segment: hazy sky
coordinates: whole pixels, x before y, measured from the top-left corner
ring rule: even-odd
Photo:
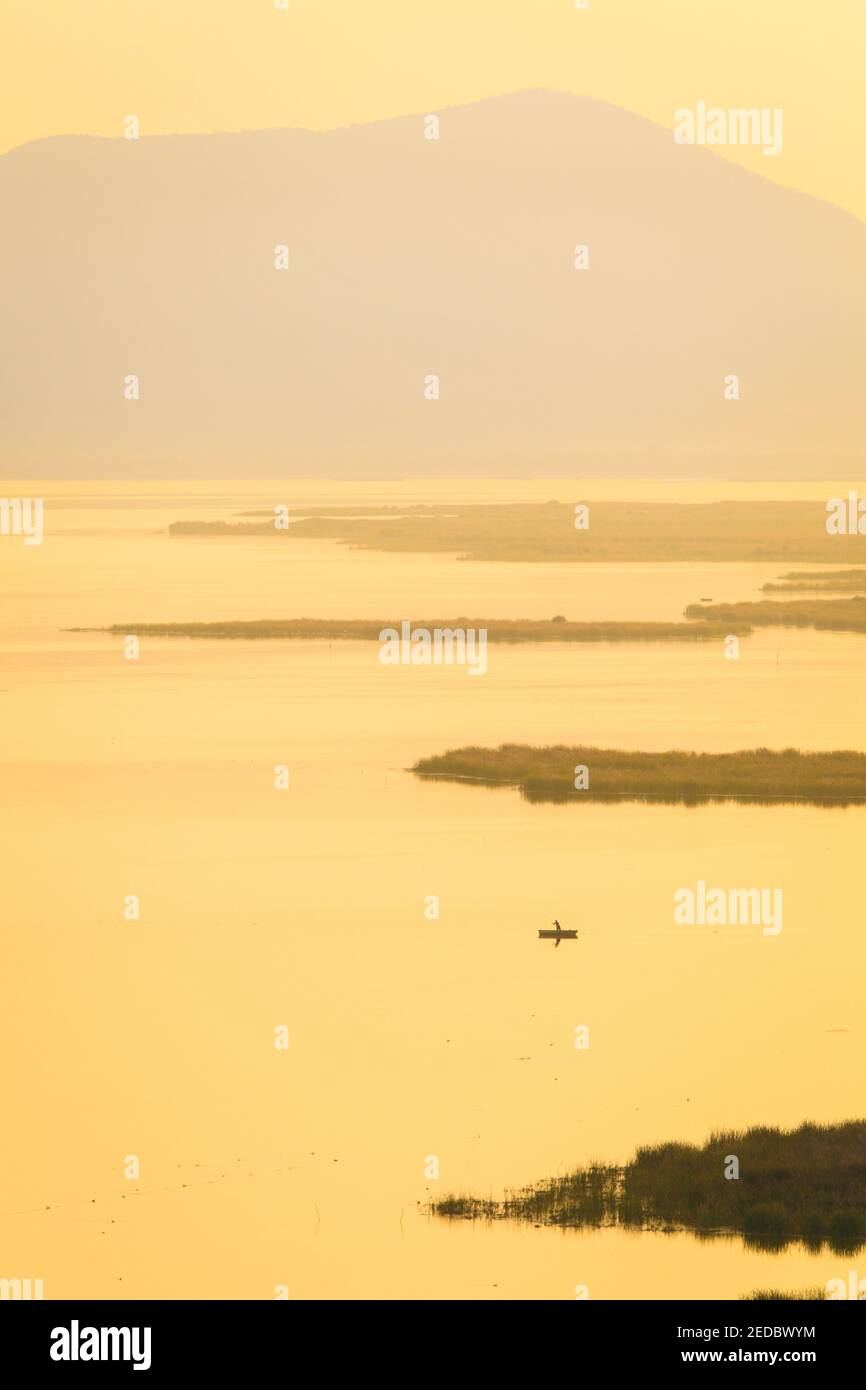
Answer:
[[[143,134],[300,126],[319,129],[422,111],[528,87],[550,87],[602,98],[672,127],[674,109],[704,100],[710,105],[780,107],[784,110],[784,151],[775,159],[754,148],[719,151],[770,178],[826,198],[866,220],[866,164],[859,149],[862,69],[866,23],[864,0],[614,0],[592,0],[584,13],[570,0],[289,0],[286,13],[267,0],[78,0],[68,5],[46,5],[34,0],[6,0],[2,29],[5,99],[0,117],[0,148],[8,149],[36,138],[72,132],[119,136],[125,115],[138,115]]]

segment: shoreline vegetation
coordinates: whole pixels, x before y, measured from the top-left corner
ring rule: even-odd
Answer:
[[[571,622],[559,617],[547,620],[461,618],[412,621],[412,629],[452,631],[485,630],[489,641],[502,643],[543,642],[576,643],[610,641],[697,641],[722,640],[728,635],[748,636],[751,629],[744,623],[608,621]],[[106,632],[114,635],[259,640],[283,639],[306,640],[351,640],[380,641],[382,631],[400,630],[401,620],[327,619],[290,618],[204,622],[167,622],[117,623],[105,628],[71,628],[73,632]]]
[[[866,597],[856,596],[850,598],[822,599],[809,599],[781,602],[769,600],[723,604],[689,604],[684,611],[684,616],[689,619],[699,618],[720,623],[744,623],[750,626],[791,626],[843,632],[866,633]]]
[[[759,1289],[742,1296],[741,1301],[777,1302],[782,1301],[825,1301],[828,1297],[827,1291],[819,1286],[813,1286],[802,1290],[786,1291],[774,1289]]]
[[[791,1131],[761,1126],[742,1131],[714,1132],[702,1146],[673,1142],[639,1148],[631,1161],[622,1167],[596,1162],[555,1179],[507,1192],[501,1200],[454,1193],[431,1201],[430,1213],[444,1218],[470,1220],[505,1220],[572,1228],[613,1226],[668,1233],[687,1230],[704,1239],[739,1234],[749,1248],[779,1251],[798,1241],[817,1254],[826,1246],[836,1254],[853,1254],[866,1243],[866,1119],[834,1125],[806,1123]],[[732,1175],[731,1157],[738,1163],[738,1177]]]
[[[285,529],[275,527],[275,509],[245,515],[241,521],[178,520],[167,527],[170,536],[207,538],[268,536],[277,540],[329,539],[355,548],[395,552],[447,552],[467,561],[602,562],[751,561],[789,563],[843,564],[866,560],[866,538],[858,535],[829,535],[826,529],[827,511],[822,501],[675,503],[584,501],[576,491],[573,501],[540,503],[424,505],[377,507],[304,508]],[[575,506],[586,506],[586,525],[576,526]]]
[[[741,800],[770,805],[799,802],[838,806],[866,801],[866,754],[853,751],[802,752],[793,748],[777,751],[761,748],[718,754],[675,750],[651,752],[564,745],[537,747],[521,744],[503,744],[496,748],[468,746],[418,760],[410,770],[419,777],[517,789],[528,802],[547,803],[630,800],[695,805],[702,803]],[[575,787],[577,768],[585,768],[588,783],[583,790]]]

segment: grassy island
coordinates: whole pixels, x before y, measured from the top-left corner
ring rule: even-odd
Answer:
[[[506,1194],[502,1200],[451,1194],[432,1202],[431,1211],[439,1216],[460,1219],[509,1219],[559,1227],[612,1226],[668,1231],[687,1229],[706,1237],[739,1232],[749,1246],[778,1250],[798,1240],[816,1252],[828,1245],[836,1253],[852,1254],[866,1243],[866,1119],[834,1125],[804,1124],[791,1132],[767,1127],[712,1134],[703,1146],[675,1142],[641,1148],[625,1167],[597,1164]],[[729,1177],[732,1155],[738,1163],[739,1177]]]
[[[819,501],[677,503],[604,500],[585,501],[576,482],[574,488],[562,486],[559,499],[543,503],[470,504],[299,508],[286,529],[275,528],[274,509],[248,513],[241,521],[181,519],[168,527],[174,537],[270,537],[274,542],[328,539],[356,548],[393,552],[450,553],[464,560],[587,562],[757,561],[797,564],[855,563],[866,557],[866,541],[861,535],[831,536],[826,531],[826,506]],[[575,528],[575,506],[586,505],[585,527]],[[291,504],[291,498],[279,495],[278,502]]]
[[[683,612],[688,619],[700,618],[717,623],[744,623],[754,626],[791,626],[861,633],[866,632],[866,596],[856,596],[844,599],[810,599],[781,602],[772,600],[709,605],[691,604]]]
[[[541,642],[578,643],[612,641],[693,641],[723,640],[728,634],[749,635],[750,629],[745,623],[606,621],[571,622],[559,617],[548,620],[477,618],[458,617],[447,619],[412,619],[412,630],[486,630],[489,641],[503,643]],[[400,633],[401,619],[326,619],[291,618],[203,622],[137,622],[117,623],[99,630],[118,635],[134,634],[139,636],[258,640],[273,639],[378,641],[383,630],[394,629]],[[77,628],[72,631],[94,630]]]
[[[719,754],[682,751],[643,752],[575,745],[536,747],[519,744],[504,744],[496,748],[468,746],[419,760],[412,769],[418,776],[516,788],[531,802],[579,802],[627,799],[692,804],[709,801],[747,800],[777,805],[784,802],[803,801],[840,806],[866,800],[866,754],[851,751],[803,752],[793,748],[778,751],[762,748]],[[575,788],[576,768],[587,768],[588,784],[583,790]]]
[[[791,593],[796,592],[835,593],[853,593],[866,594],[866,567],[831,572],[811,571],[794,571],[781,575],[778,581],[766,583],[761,587],[763,592]]]

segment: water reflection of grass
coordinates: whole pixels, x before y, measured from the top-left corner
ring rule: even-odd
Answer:
[[[750,1247],[766,1251],[781,1250],[798,1240],[815,1253],[827,1246],[836,1253],[851,1254],[866,1243],[866,1119],[835,1125],[804,1124],[792,1132],[766,1127],[712,1134],[703,1146],[669,1143],[639,1148],[632,1161],[622,1167],[597,1164],[509,1193],[499,1200],[452,1194],[432,1202],[431,1210],[439,1216],[462,1219],[507,1219],[560,1227],[617,1226],[656,1231],[688,1230],[705,1239],[738,1232]],[[738,1161],[739,1177],[727,1177],[733,1157]]]
[[[840,806],[866,800],[866,754],[853,751],[804,752],[791,748],[779,751],[761,748],[721,754],[680,751],[646,752],[563,745],[540,747],[505,743],[496,748],[463,747],[417,761],[412,770],[420,776],[519,788],[526,799],[533,802],[644,800],[693,805],[708,801],[745,800],[773,805],[801,801]],[[575,768],[587,767],[589,784],[583,791],[575,789]]]

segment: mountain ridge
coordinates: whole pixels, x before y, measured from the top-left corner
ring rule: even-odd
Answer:
[[[364,476],[628,474],[838,476],[861,458],[864,414],[859,367],[866,349],[866,228],[847,211],[737,166],[706,147],[678,147],[665,127],[596,99],[536,89],[439,109],[440,140],[424,140],[423,114],[313,132],[302,128],[140,137],[65,136],[30,142],[0,158],[0,195],[11,210],[0,233],[0,289],[13,329],[12,352],[0,379],[6,439],[4,474],[21,477],[230,477],[269,471]],[[724,400],[723,382],[731,372],[740,376],[741,399]],[[130,373],[140,378],[141,399],[124,400],[122,383]],[[290,270],[273,269],[274,246],[289,247]],[[574,246],[589,246],[589,269],[573,269]],[[425,400],[425,380],[439,376],[440,399]]]

